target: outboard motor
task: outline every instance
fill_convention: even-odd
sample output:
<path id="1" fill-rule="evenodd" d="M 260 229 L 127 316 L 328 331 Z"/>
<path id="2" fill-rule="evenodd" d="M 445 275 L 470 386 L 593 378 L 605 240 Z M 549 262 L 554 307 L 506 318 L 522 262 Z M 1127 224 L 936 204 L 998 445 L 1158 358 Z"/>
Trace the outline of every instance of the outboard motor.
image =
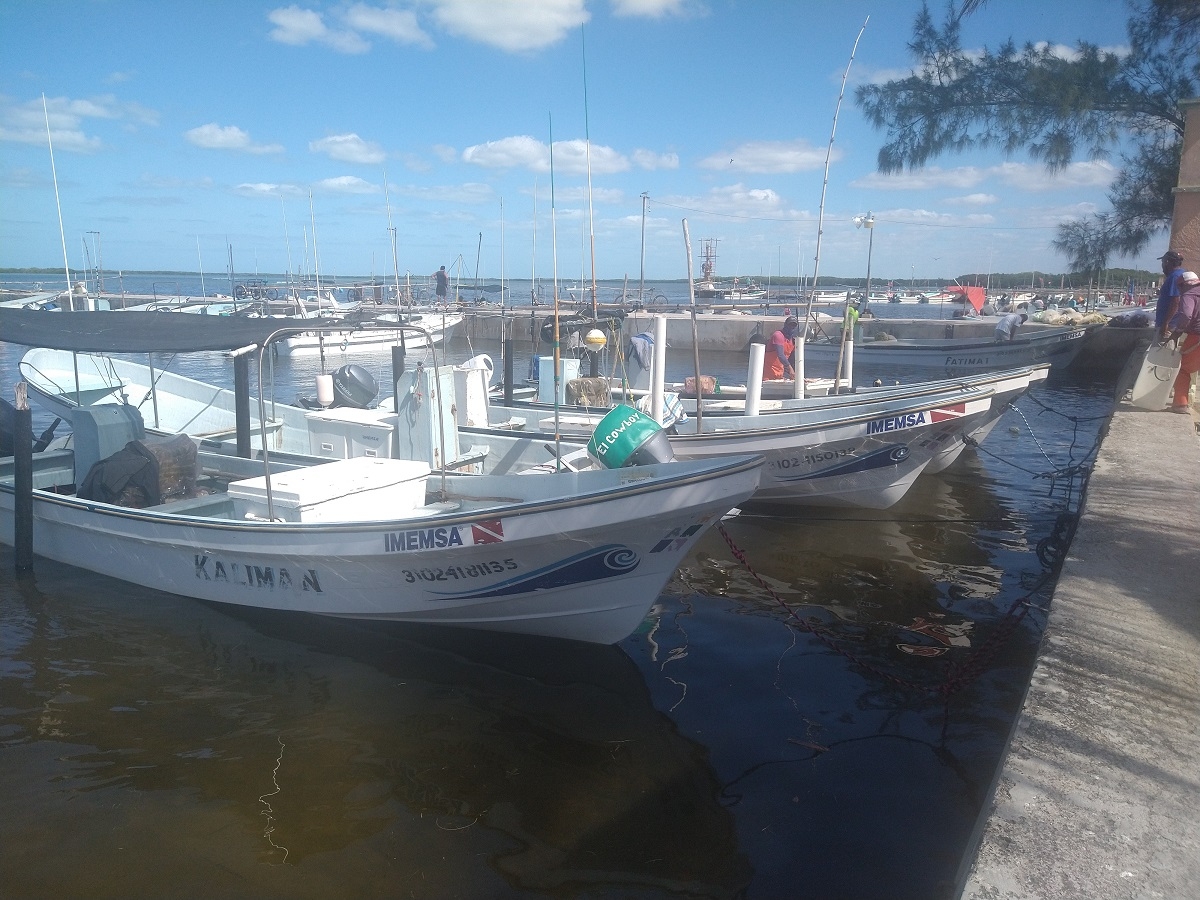
<path id="1" fill-rule="evenodd" d="M 632 407 L 623 404 L 616 406 L 606 414 L 597 427 L 587 445 L 587 453 L 603 466 L 612 469 L 630 466 L 674 461 L 674 454 L 666 433 L 653 418 Z"/>
<path id="2" fill-rule="evenodd" d="M 335 405 L 338 406 L 365 409 L 374 401 L 378 393 L 378 386 L 374 377 L 363 367 L 352 364 L 341 366 L 333 374 L 333 386 Z"/>

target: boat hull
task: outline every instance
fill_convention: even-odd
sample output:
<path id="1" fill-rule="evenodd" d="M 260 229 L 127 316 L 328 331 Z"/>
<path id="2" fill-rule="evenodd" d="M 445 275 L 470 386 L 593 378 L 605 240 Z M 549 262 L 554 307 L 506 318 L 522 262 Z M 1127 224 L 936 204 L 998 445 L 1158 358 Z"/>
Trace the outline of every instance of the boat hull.
<path id="1" fill-rule="evenodd" d="M 518 476 L 496 479 L 462 476 L 447 478 L 448 495 L 478 509 L 371 521 L 283 522 L 171 512 L 169 505 L 139 511 L 35 490 L 33 498 L 34 551 L 37 555 L 152 589 L 218 603 L 355 618 L 403 621 L 532 634 L 601 643 L 618 642 L 638 626 L 690 547 L 724 513 L 753 494 L 762 460 L 744 457 L 716 467 L 654 466 L 619 471 Z M 0 542 L 14 542 L 12 477 L 0 485 Z M 488 494 L 523 491 L 524 501 L 497 505 Z M 218 495 L 211 503 L 231 503 Z"/>
<path id="2" fill-rule="evenodd" d="M 896 413 L 878 409 L 820 428 L 759 427 L 752 430 L 732 428 L 728 418 L 718 420 L 723 431 L 671 436 L 671 445 L 679 459 L 712 459 L 729 453 L 760 453 L 766 461 L 754 502 L 773 505 L 887 509 L 899 501 L 935 457 L 962 447 L 963 435 L 983 423 L 993 406 L 990 394 L 978 398 L 936 402 Z M 769 422 L 783 414 L 756 417 Z"/>
<path id="3" fill-rule="evenodd" d="M 875 370 L 892 368 L 922 368 L 951 377 L 1048 363 L 1053 366 L 1066 367 L 1078 355 L 1088 334 L 1102 325 L 1047 331 L 1018 337 L 1011 341 L 998 342 L 993 340 L 919 340 L 865 341 L 854 345 L 855 365 L 871 366 Z M 805 360 L 836 364 L 841 349 L 836 342 L 810 342 L 805 345 Z"/>

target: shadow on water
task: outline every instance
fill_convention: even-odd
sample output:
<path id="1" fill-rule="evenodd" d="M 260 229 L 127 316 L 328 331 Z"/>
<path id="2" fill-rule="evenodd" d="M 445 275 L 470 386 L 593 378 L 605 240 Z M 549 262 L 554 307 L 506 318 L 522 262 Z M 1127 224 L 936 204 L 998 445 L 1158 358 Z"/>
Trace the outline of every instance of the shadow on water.
<path id="1" fill-rule="evenodd" d="M 10 889 L 23 896 L 187 896 L 189 883 L 204 883 L 216 895 L 390 895 L 399 878 L 415 896 L 567 895 L 734 896 L 750 879 L 749 863 L 737 848 L 732 816 L 717 800 L 718 787 L 702 745 L 682 737 L 668 717 L 655 710 L 639 670 L 620 648 L 222 609 L 126 586 L 56 565 L 36 582 L 3 589 L 3 781 L 10 806 L 0 830 L 0 865 Z M 56 866 L 46 868 L 45 847 L 56 846 Z"/>

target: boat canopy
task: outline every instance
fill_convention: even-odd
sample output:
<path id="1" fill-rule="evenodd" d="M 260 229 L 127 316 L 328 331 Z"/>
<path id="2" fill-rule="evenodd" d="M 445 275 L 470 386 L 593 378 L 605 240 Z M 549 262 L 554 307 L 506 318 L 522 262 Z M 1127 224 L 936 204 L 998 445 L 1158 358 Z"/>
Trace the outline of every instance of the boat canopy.
<path id="1" fill-rule="evenodd" d="M 985 288 L 977 286 L 968 286 L 954 285 L 943 288 L 944 293 L 960 295 L 964 300 L 970 303 L 977 313 L 981 310 L 985 303 L 986 297 L 986 293 Z"/>
<path id="2" fill-rule="evenodd" d="M 79 352 L 115 353 L 227 351 L 255 344 L 262 346 L 273 331 L 301 324 L 286 319 L 196 315 L 171 312 L 107 311 L 53 312 L 39 310 L 0 308 L 0 341 L 28 346 Z M 333 325 L 336 319 L 307 319 L 302 323 L 305 329 Z"/>

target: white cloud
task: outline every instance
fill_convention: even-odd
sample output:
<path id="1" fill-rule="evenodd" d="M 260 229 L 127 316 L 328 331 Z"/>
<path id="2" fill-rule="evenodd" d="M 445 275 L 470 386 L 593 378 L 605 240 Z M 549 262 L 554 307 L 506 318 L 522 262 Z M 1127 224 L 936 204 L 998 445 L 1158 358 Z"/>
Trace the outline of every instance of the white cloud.
<path id="1" fill-rule="evenodd" d="M 646 170 L 679 169 L 679 158 L 677 154 L 673 153 L 660 154 L 646 149 L 637 149 L 631 154 L 632 162 L 639 168 Z"/>
<path id="2" fill-rule="evenodd" d="M 449 164 L 457 161 L 458 157 L 458 153 L 456 149 L 447 145 L 441 144 L 436 144 L 431 148 L 435 155 L 443 162 Z"/>
<path id="3" fill-rule="evenodd" d="M 282 194 L 297 196 L 303 195 L 304 191 L 295 185 L 266 183 L 243 183 L 234 188 L 236 192 L 245 196 L 262 197 L 270 197 L 275 198 Z"/>
<path id="4" fill-rule="evenodd" d="M 612 0 L 613 14 L 618 17 L 632 17 L 661 18 L 671 15 L 682 15 L 685 11 L 685 5 L 684 0 Z"/>
<path id="5" fill-rule="evenodd" d="M 971 206 L 980 206 L 994 204 L 1000 201 L 996 195 L 987 193 L 973 193 L 957 197 L 946 198 L 945 202 L 950 205 Z"/>
<path id="6" fill-rule="evenodd" d="M 876 190 L 928 190 L 942 188 L 961 190 L 969 189 L 979 184 L 984 178 L 984 170 L 969 166 L 946 169 L 936 166 L 931 166 L 919 170 L 890 174 L 874 172 L 851 182 L 851 186 Z"/>
<path id="7" fill-rule="evenodd" d="M 462 153 L 462 161 L 488 168 L 498 169 L 515 168 L 525 168 L 537 171 L 549 171 L 549 155 L 547 145 L 539 140 L 527 135 L 519 135 L 468 147 Z"/>
<path id="8" fill-rule="evenodd" d="M 1042 51 L 1048 50 L 1052 56 L 1069 62 L 1074 62 L 1080 58 L 1080 53 L 1078 47 L 1061 44 L 1050 44 L 1044 40 L 1033 44 L 1035 50 Z M 1110 53 L 1119 57 L 1127 56 L 1130 52 L 1130 47 L 1126 45 L 1115 45 L 1111 46 L 1102 46 L 1098 48 L 1101 53 Z"/>
<path id="9" fill-rule="evenodd" d="M 102 95 L 90 98 L 73 100 L 65 97 L 47 98 L 44 107 L 41 98 L 17 104 L 8 96 L 0 95 L 0 141 L 39 144 L 46 143 L 47 119 L 54 149 L 73 152 L 90 153 L 103 148 L 103 142 L 100 138 L 86 133 L 83 127 L 88 119 L 114 121 L 133 126 L 157 126 L 159 117 L 156 112 L 138 104 L 119 101 L 114 95 Z"/>
<path id="10" fill-rule="evenodd" d="M 434 46 L 433 41 L 420 26 L 415 13 L 410 10 L 372 7 L 362 3 L 356 3 L 348 9 L 345 16 L 345 22 L 352 30 L 366 32 L 379 35 L 400 44 L 417 46 L 428 49 Z"/>
<path id="11" fill-rule="evenodd" d="M 927 209 L 894 208 L 875 213 L 877 222 L 876 229 L 885 228 L 889 224 L 907 224 L 951 226 L 979 225 L 993 223 L 996 217 L 989 213 L 950 214 Z"/>
<path id="12" fill-rule="evenodd" d="M 205 149 L 232 150 L 254 154 L 270 154 L 283 152 L 283 147 L 278 144 L 254 144 L 247 132 L 236 126 L 222 126 L 216 123 L 209 123 L 186 131 L 184 137 L 194 145 Z"/>
<path id="13" fill-rule="evenodd" d="M 1099 207 L 1096 203 L 1088 201 L 1083 201 L 1075 203 L 1042 207 L 1022 207 L 1022 224 L 1028 227 L 1056 227 L 1066 221 L 1073 221 L 1091 217 L 1099 211 Z"/>
<path id="14" fill-rule="evenodd" d="M 433 19 L 450 34 L 510 52 L 527 52 L 555 44 L 589 21 L 590 17 L 585 8 L 584 0 L 476 0 L 424 0 L 431 7 Z"/>
<path id="15" fill-rule="evenodd" d="M 313 42 L 327 45 L 340 52 L 354 54 L 367 52 L 371 45 L 355 32 L 347 30 L 334 30 L 327 27 L 320 13 L 293 5 L 268 12 L 268 18 L 275 27 L 269 33 L 270 39 L 282 43 L 297 46 L 303 46 Z"/>
<path id="16" fill-rule="evenodd" d="M 795 212 L 785 209 L 782 197 L 772 189 L 762 188 L 749 188 L 741 183 L 714 188 L 701 197 L 674 197 L 662 198 L 665 204 L 686 209 L 701 210 L 708 213 L 730 216 L 751 217 L 795 217 Z"/>
<path id="17" fill-rule="evenodd" d="M 586 204 L 589 198 L 588 188 L 584 185 L 574 185 L 563 188 L 556 189 L 556 202 L 580 202 Z M 593 188 L 591 192 L 591 198 L 595 204 L 615 204 L 623 202 L 625 194 L 619 189 Z"/>
<path id="18" fill-rule="evenodd" d="M 729 151 L 713 154 L 697 163 L 700 168 L 737 171 L 765 174 L 792 173 L 820 168 L 824 166 L 826 150 L 812 147 L 806 140 L 799 139 L 792 141 L 753 141 L 742 144 Z M 840 154 L 835 151 L 834 159 L 840 158 Z"/>
<path id="19" fill-rule="evenodd" d="M 338 135 L 332 135 L 309 143 L 310 151 L 324 154 L 337 161 L 361 164 L 378 165 L 386 159 L 386 154 L 380 145 L 374 142 L 365 141 L 354 133 Z"/>
<path id="20" fill-rule="evenodd" d="M 984 168 L 968 166 L 945 169 L 933 166 L 918 170 L 886 175 L 876 172 L 850 182 L 854 187 L 878 190 L 930 190 L 935 189 L 968 190 L 990 179 L 1021 191 L 1033 193 L 1045 191 L 1078 188 L 1101 188 L 1110 184 L 1117 174 L 1117 169 L 1111 163 L 1102 160 L 1071 163 L 1063 171 L 1051 172 L 1042 164 L 1008 162 Z"/>
<path id="21" fill-rule="evenodd" d="M 460 185 L 426 186 L 411 185 L 401 186 L 395 190 L 397 194 L 434 203 L 456 203 L 476 205 L 495 203 L 495 193 L 489 185 L 469 182 Z"/>
<path id="22" fill-rule="evenodd" d="M 1023 191 L 1036 192 L 1068 188 L 1087 188 L 1104 187 L 1110 184 L 1116 176 L 1117 168 L 1108 162 L 1101 160 L 1071 163 L 1064 170 L 1052 173 L 1043 166 L 1035 164 L 1005 163 L 987 170 L 1006 184 Z"/>
<path id="23" fill-rule="evenodd" d="M 466 148 L 462 154 L 462 160 L 468 163 L 494 169 L 523 168 L 537 172 L 548 172 L 550 168 L 550 152 L 547 144 L 527 135 L 505 138 Z M 588 170 L 588 151 L 587 142 L 575 138 L 574 140 L 554 142 L 554 168 L 556 172 L 570 175 L 585 174 Z M 592 174 L 609 174 L 626 171 L 630 168 L 630 160 L 611 147 L 593 144 L 590 149 Z"/>
<path id="24" fill-rule="evenodd" d="M 372 194 L 380 192 L 380 188 L 356 176 L 339 176 L 334 178 L 324 179 L 316 183 L 317 187 L 328 192 L 350 194 Z"/>

